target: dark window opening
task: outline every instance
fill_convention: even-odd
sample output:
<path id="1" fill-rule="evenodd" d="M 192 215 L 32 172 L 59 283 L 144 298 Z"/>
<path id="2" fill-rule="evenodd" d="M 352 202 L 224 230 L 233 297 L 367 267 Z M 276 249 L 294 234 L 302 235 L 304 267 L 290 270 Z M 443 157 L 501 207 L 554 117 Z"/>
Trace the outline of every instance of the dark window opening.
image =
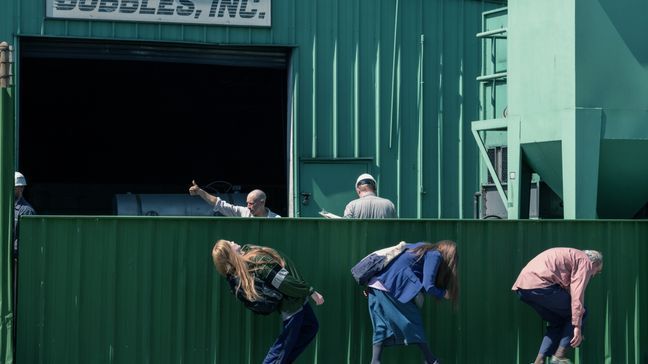
<path id="1" fill-rule="evenodd" d="M 287 215 L 287 72 L 285 67 L 242 66 L 213 64 L 203 58 L 199 62 L 153 58 L 148 60 L 113 57 L 69 57 L 53 51 L 48 57 L 47 49 L 29 53 L 30 42 L 24 42 L 20 71 L 20 112 L 18 150 L 20 169 L 28 179 L 27 197 L 39 214 L 94 215 L 114 215 L 115 194 L 186 194 L 193 178 L 202 186 L 211 184 L 211 192 L 231 192 L 230 185 L 239 186 L 244 194 L 258 187 L 268 194 L 267 207 L 283 216 Z M 200 52 L 194 50 L 190 57 L 200 59 Z"/>

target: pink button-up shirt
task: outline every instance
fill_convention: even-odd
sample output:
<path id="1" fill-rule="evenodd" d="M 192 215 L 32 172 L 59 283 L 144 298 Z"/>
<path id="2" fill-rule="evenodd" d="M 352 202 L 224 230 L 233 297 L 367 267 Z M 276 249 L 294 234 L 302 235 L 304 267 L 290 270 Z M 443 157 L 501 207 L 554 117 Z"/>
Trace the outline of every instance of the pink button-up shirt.
<path id="1" fill-rule="evenodd" d="M 522 270 L 512 288 L 512 290 L 523 289 L 532 289 L 549 287 L 554 284 L 558 284 L 570 293 L 571 299 L 572 325 L 581 327 L 582 317 L 584 313 L 584 295 L 586 287 L 594 272 L 593 265 L 586 254 L 579 250 L 571 248 L 552 248 L 541 253 L 531 260 Z"/>

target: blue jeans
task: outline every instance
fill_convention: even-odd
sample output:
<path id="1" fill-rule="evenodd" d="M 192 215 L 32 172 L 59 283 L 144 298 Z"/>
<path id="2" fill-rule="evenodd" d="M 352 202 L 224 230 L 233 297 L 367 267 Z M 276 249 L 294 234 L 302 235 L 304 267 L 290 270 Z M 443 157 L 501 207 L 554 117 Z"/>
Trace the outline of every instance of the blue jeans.
<path id="1" fill-rule="evenodd" d="M 283 329 L 279 336 L 269 350 L 262 364 L 286 364 L 293 363 L 296 359 L 306 348 L 316 335 L 319 327 L 318 321 L 310 305 L 308 303 L 303 306 L 302 310 L 287 319 L 283 321 Z"/>
<path id="2" fill-rule="evenodd" d="M 567 291 L 558 285 L 553 285 L 546 288 L 532 289 L 528 290 L 518 289 L 517 292 L 521 300 L 531 306 L 548 324 L 539 352 L 545 356 L 553 355 L 559 346 L 564 347 L 568 347 L 573 335 L 573 329 L 571 311 L 571 296 Z M 583 325 L 587 314 L 586 308 L 583 318 Z"/>

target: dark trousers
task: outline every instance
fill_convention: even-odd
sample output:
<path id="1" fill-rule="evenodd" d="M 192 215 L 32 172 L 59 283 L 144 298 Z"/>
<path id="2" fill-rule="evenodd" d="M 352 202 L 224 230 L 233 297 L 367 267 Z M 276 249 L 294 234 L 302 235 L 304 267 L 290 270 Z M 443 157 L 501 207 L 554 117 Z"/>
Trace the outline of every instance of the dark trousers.
<path id="1" fill-rule="evenodd" d="M 263 364 L 286 364 L 293 363 L 296 359 L 306 348 L 316 335 L 319 327 L 317 319 L 310 305 L 308 303 L 304 305 L 302 310 L 289 318 L 283 321 L 283 330 L 272 346 L 264 359 Z"/>
<path id="2" fill-rule="evenodd" d="M 531 306 L 547 323 L 547 329 L 540 348 L 539 353 L 545 356 L 553 355 L 559 346 L 564 347 L 568 347 L 573 335 L 573 326 L 571 322 L 571 296 L 567 291 L 558 285 L 553 285 L 546 288 L 524 290 L 519 288 L 517 292 L 521 300 Z M 587 309 L 583 317 L 583 324 L 587 315 Z"/>

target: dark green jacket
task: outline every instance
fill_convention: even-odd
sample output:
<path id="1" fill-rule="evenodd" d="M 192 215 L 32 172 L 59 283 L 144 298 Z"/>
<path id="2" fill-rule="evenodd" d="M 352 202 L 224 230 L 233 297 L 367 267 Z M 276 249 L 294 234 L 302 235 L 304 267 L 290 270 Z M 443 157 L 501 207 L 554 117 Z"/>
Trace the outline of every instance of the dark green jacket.
<path id="1" fill-rule="evenodd" d="M 285 260 L 285 267 L 279 271 L 271 282 L 273 286 L 282 293 L 284 297 L 279 306 L 279 311 L 285 315 L 289 315 L 299 310 L 304 304 L 307 298 L 315 291 L 314 288 L 304 281 L 292 261 L 279 251 L 280 256 Z M 254 261 L 262 262 L 254 274 L 261 279 L 266 280 L 274 268 L 281 268 L 279 264 L 272 259 L 270 255 L 259 254 Z M 243 245 L 241 250 L 244 254 L 254 247 L 253 245 Z"/>

